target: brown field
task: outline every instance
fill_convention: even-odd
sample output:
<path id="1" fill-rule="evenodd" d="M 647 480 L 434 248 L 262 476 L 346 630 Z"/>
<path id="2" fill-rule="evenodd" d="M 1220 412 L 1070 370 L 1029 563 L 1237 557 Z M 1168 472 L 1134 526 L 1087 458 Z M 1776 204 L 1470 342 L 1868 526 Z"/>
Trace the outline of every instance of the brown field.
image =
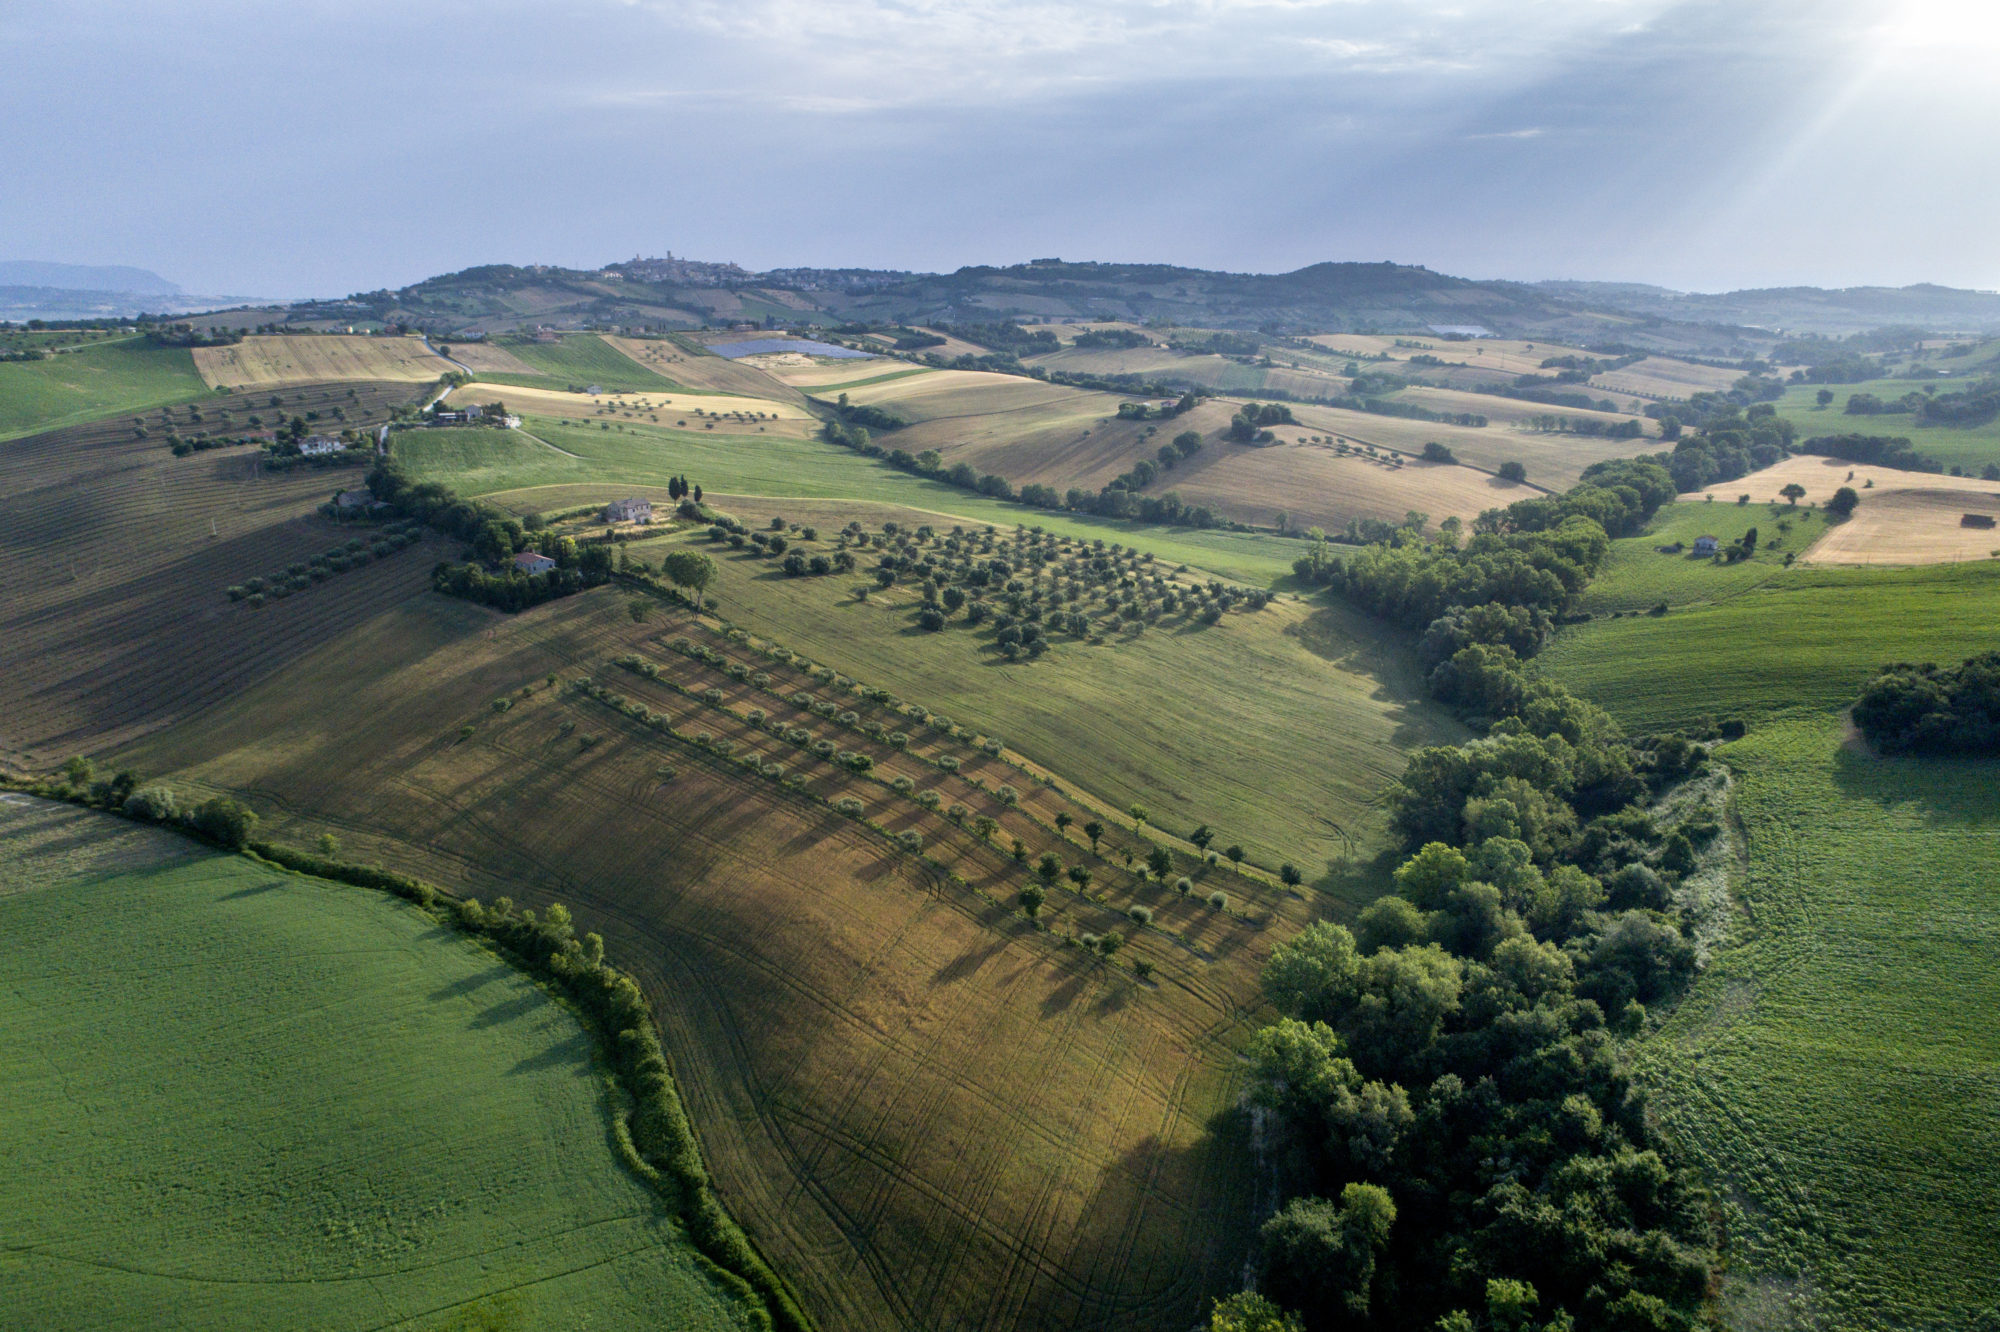
<path id="1" fill-rule="evenodd" d="M 826 697 L 828 687 L 671 614 L 635 625 L 617 594 L 591 593 L 509 619 L 426 595 L 378 616 L 285 673 L 128 756 L 184 786 L 245 792 L 290 843 L 333 830 L 348 847 L 476 893 L 567 902 L 651 992 L 711 1170 L 727 1203 L 827 1328 L 1181 1327 L 1238 1280 L 1253 1193 L 1246 1144 L 1234 1108 L 1261 960 L 1308 917 L 1305 900 L 1257 880 L 1224 875 L 1232 900 L 1226 913 L 1135 879 L 1114 856 L 1128 833 L 1114 829 L 1100 858 L 1047 822 L 1065 800 L 984 754 L 916 727 L 910 753 L 898 753 L 784 701 L 796 686 Z M 745 719 L 750 704 L 878 758 L 878 776 L 901 772 L 1002 821 L 993 847 L 882 784 L 821 763 Z M 690 736 L 699 731 L 763 752 L 806 780 L 796 792 L 544 679 L 548 673 L 595 679 Z M 1001 849 L 1013 838 L 1098 867 L 1091 896 L 1053 890 L 1045 933 L 1010 907 L 1024 874 Z M 775 678 L 763 690 L 676 654 L 665 641 L 686 633 Z M 1062 945 L 1068 932 L 1113 928 L 1129 939 L 1115 964 Z M 605 663 L 633 648 L 661 669 L 658 684 Z M 831 812 L 823 797 L 857 795 L 877 829 Z M 926 838 L 922 860 L 894 850 L 885 836 L 911 828 Z M 1010 809 L 990 795 L 1010 774 L 1027 799 Z M 1158 912 L 1150 927 L 1123 918 L 1135 899 Z M 723 692 L 718 706 L 677 691 L 666 682 Z M 947 751 L 965 763 L 956 777 L 930 765 Z M 1128 969 L 1140 958 L 1160 969 L 1149 984 Z M 848 696 L 864 717 L 893 715 Z"/>
<path id="2" fill-rule="evenodd" d="M 139 441 L 125 419 L 12 440 L 0 454 L 0 556 L 9 566 L 8 595 L 0 601 L 0 760 L 41 767 L 79 751 L 102 751 L 194 713 L 422 588 L 441 547 L 424 542 L 255 610 L 226 600 L 225 588 L 327 550 L 355 533 L 313 513 L 335 490 L 359 485 L 360 468 L 310 469 L 260 475 L 254 448 L 217 449 L 176 459 L 156 435 Z M 303 412 L 342 403 L 355 424 L 386 415 L 389 404 L 409 399 L 409 385 L 341 385 L 286 392 L 286 408 Z"/>
<path id="3" fill-rule="evenodd" d="M 1334 531 L 1353 519 L 1367 518 L 1399 522 L 1409 510 L 1425 513 L 1433 525 L 1452 515 L 1468 522 L 1480 512 L 1537 492 L 1467 467 L 1413 462 L 1398 466 L 1354 454 L 1342 456 L 1330 447 L 1315 445 L 1234 446 L 1211 444 L 1196 458 L 1182 463 L 1153 489 L 1176 489 L 1188 502 L 1208 504 L 1241 520 L 1269 526 L 1283 512 L 1293 527 L 1321 526 Z"/>
<path id="4" fill-rule="evenodd" d="M 452 404 L 500 401 L 516 412 L 578 421 L 600 416 L 663 417 L 676 413 L 722 415 L 743 412 L 767 414 L 781 422 L 809 422 L 814 418 L 794 403 L 767 398 L 750 398 L 739 395 L 688 391 L 588 394 L 477 381 L 449 392 L 446 400 Z"/>
<path id="5" fill-rule="evenodd" d="M 943 420 L 965 421 L 971 418 L 1013 416 L 1020 413 L 1032 412 L 1078 418 L 1114 414 L 1119 400 L 1116 396 L 1050 384 L 1030 378 L 979 371 L 944 370 L 857 389 L 850 393 L 850 401 L 858 405 L 876 405 L 891 409 L 918 423 Z"/>
<path id="6" fill-rule="evenodd" d="M 746 358 L 765 373 L 782 383 L 809 391 L 825 386 L 901 373 L 929 373 L 900 360 L 887 358 L 867 360 L 813 358 L 790 352 L 782 356 Z"/>
<path id="7" fill-rule="evenodd" d="M 755 368 L 712 355 L 692 356 L 670 340 L 611 336 L 605 335 L 603 341 L 646 368 L 692 391 L 732 394 L 774 400 L 802 407 L 805 395 Z"/>
<path id="8" fill-rule="evenodd" d="M 2000 545 L 2000 530 L 1960 527 L 1959 518 L 1965 513 L 2000 515 L 2000 483 L 1864 465 L 1812 455 L 1798 455 L 1738 480 L 1715 485 L 1707 491 L 1681 496 L 1681 502 L 1706 502 L 1711 494 L 1718 504 L 1747 493 L 1753 502 L 1784 503 L 1780 489 L 1796 482 L 1807 490 L 1800 504 L 1821 505 L 1842 485 L 1854 487 L 1862 501 L 1850 520 L 1833 525 L 1802 557 L 1804 563 L 1913 565 L 1989 558 Z"/>
<path id="9" fill-rule="evenodd" d="M 455 367 L 430 351 L 422 339 L 350 335 L 253 335 L 232 346 L 197 348 L 192 351 L 198 370 L 211 387 L 253 388 L 287 384 L 345 381 L 432 383 Z"/>
<path id="10" fill-rule="evenodd" d="M 447 342 L 440 344 L 449 346 L 451 359 L 465 366 L 476 375 L 482 373 L 526 375 L 531 376 L 540 373 L 532 366 L 515 356 L 504 347 L 493 343 L 471 342 Z"/>
<path id="11" fill-rule="evenodd" d="M 1653 356 L 1623 369 L 1596 377 L 1589 381 L 1589 388 L 1633 395 L 1656 400 L 1686 399 L 1696 392 L 1727 390 L 1742 374 L 1741 370 L 1710 367 L 1662 356 Z"/>
<path id="12" fill-rule="evenodd" d="M 1868 497 L 1849 520 L 1831 528 L 1804 556 L 1808 564 L 1885 564 L 1908 565 L 1991 559 L 2000 551 L 2000 529 L 1962 526 L 1960 517 L 1971 514 L 2000 519 L 2000 493 L 1979 494 L 1953 490 L 1912 488 Z"/>

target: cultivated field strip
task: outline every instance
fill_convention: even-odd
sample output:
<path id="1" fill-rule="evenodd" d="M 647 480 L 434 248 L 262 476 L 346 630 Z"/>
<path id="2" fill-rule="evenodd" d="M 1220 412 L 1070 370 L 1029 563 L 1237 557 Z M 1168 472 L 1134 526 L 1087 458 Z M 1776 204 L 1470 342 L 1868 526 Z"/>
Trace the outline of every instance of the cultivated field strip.
<path id="1" fill-rule="evenodd" d="M 422 338 L 348 335 L 284 335 L 248 335 L 235 345 L 195 348 L 193 355 L 198 370 L 210 387 L 231 387 L 251 391 L 270 387 L 343 381 L 430 383 L 456 368 L 430 350 Z"/>
<path id="2" fill-rule="evenodd" d="M 252 792 L 288 842 L 334 828 L 357 855 L 379 856 L 482 895 L 566 901 L 647 983 L 722 1196 L 827 1327 L 1186 1326 L 1237 1274 L 1251 1190 L 1231 1115 L 1260 961 L 1304 919 L 1306 902 L 1233 875 L 1229 912 L 1163 901 L 1149 929 L 1119 914 L 1140 888 L 1119 862 L 1097 867 L 1103 904 L 1057 887 L 1048 898 L 1055 929 L 1040 931 L 1012 904 L 1028 873 L 1011 860 L 1012 836 L 1078 863 L 1088 850 L 1043 821 L 1050 794 L 1026 781 L 990 844 L 881 784 L 817 761 L 730 716 L 749 705 L 749 693 L 707 702 L 706 689 L 747 684 L 660 644 L 690 629 L 633 622 L 615 596 L 587 594 L 509 619 L 421 597 L 304 659 L 293 672 L 142 746 L 134 759 L 196 787 Z M 760 751 L 814 777 L 797 791 L 566 684 L 577 677 L 636 701 L 683 733 L 761 735 Z M 906 765 L 969 796 L 990 794 L 1001 768 L 939 770 L 948 741 L 914 742 L 877 766 Z M 1108 963 L 1060 941 L 1073 919 L 1078 930 L 1113 922 L 1131 942 Z M 1168 932 L 1183 908 L 1214 923 L 1194 950 Z M 809 712 L 793 714 L 852 751 L 869 737 Z M 867 794 L 861 819 L 839 815 L 819 795 Z M 634 652 L 661 665 L 661 683 L 611 663 Z M 923 855 L 897 850 L 892 834 L 921 829 Z M 1129 969 L 1140 958 L 1159 966 L 1150 984 Z M 303 698 L 315 699 L 311 724 L 296 726 Z"/>
<path id="3" fill-rule="evenodd" d="M 354 534 L 313 513 L 336 489 L 359 484 L 360 469 L 309 469 L 263 475 L 254 448 L 224 448 L 175 458 L 157 433 L 139 439 L 122 419 L 26 437 L 0 448 L 0 555 L 10 566 L 9 594 L 0 610 L 0 753 L 20 762 L 49 763 L 78 748 L 114 746 L 221 698 L 421 587 L 428 568 L 422 545 L 256 610 L 226 600 L 225 588 L 319 553 Z M 341 404 L 364 422 L 378 403 L 405 398 L 407 389 L 350 398 L 346 386 L 285 394 L 286 409 Z"/>

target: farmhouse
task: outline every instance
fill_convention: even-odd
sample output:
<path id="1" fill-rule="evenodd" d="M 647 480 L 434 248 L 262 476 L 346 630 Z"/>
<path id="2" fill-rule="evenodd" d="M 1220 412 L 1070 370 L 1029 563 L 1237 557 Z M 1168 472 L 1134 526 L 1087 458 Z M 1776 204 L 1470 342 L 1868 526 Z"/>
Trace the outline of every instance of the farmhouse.
<path id="1" fill-rule="evenodd" d="M 302 439 L 298 444 L 298 451 L 303 456 L 323 456 L 346 451 L 347 446 L 344 440 L 333 436 L 315 434 Z"/>
<path id="2" fill-rule="evenodd" d="M 1698 556 L 1712 556 L 1716 554 L 1719 542 L 1717 537 L 1710 535 L 1697 536 L 1693 544 L 1693 555 Z"/>
<path id="3" fill-rule="evenodd" d="M 543 575 L 556 568 L 556 561 L 537 552 L 525 551 L 514 556 L 512 562 L 514 569 L 530 576 Z"/>
<path id="4" fill-rule="evenodd" d="M 603 519 L 607 524 L 625 522 L 648 524 L 652 522 L 652 506 L 647 498 L 629 498 L 610 503 L 605 509 Z"/>

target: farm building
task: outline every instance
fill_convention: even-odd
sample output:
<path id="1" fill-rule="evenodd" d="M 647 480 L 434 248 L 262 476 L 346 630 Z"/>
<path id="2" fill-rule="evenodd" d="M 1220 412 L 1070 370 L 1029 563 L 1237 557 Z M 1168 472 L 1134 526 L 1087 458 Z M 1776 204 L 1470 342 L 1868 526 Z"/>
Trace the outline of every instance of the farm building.
<path id="1" fill-rule="evenodd" d="M 302 439 L 297 446 L 301 456 L 322 456 L 346 451 L 347 444 L 338 437 L 316 434 Z"/>
<path id="2" fill-rule="evenodd" d="M 1717 537 L 1710 535 L 1697 536 L 1693 544 L 1693 554 L 1697 556 L 1713 556 L 1717 552 L 1719 541 Z"/>
<path id="3" fill-rule="evenodd" d="M 367 488 L 338 492 L 335 502 L 337 508 L 343 511 L 355 511 L 371 509 L 383 505 Z"/>
<path id="4" fill-rule="evenodd" d="M 649 500 L 642 498 L 629 498 L 609 503 L 604 512 L 604 522 L 609 523 L 628 522 L 647 524 L 652 522 L 652 507 Z"/>
<path id="5" fill-rule="evenodd" d="M 556 568 L 556 561 L 537 552 L 525 551 L 514 556 L 512 563 L 514 569 L 530 576 L 540 576 Z"/>

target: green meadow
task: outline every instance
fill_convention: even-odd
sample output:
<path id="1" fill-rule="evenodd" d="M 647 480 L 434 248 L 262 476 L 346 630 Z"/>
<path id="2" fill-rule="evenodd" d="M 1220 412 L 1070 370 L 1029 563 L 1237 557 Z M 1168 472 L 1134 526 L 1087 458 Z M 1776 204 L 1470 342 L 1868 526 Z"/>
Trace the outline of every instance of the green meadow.
<path id="1" fill-rule="evenodd" d="M 1679 1006 L 1636 1053 L 1664 1121 L 1730 1204 L 1735 1267 L 1724 1301 L 1736 1327 L 1961 1328 L 2000 1291 L 2000 1215 L 1990 1203 L 2000 1176 L 2000 949 L 2000 762 L 1874 757 L 1849 737 L 1842 713 L 1881 662 L 1955 659 L 1993 647 L 2000 618 L 2000 567 L 1968 565 L 1892 570 L 1680 567 L 1672 578 L 1654 573 L 1659 531 L 1620 544 L 1592 601 L 1603 608 L 1668 596 L 1666 616 L 1630 615 L 1563 629 L 1538 660 L 1538 669 L 1603 704 L 1632 729 L 1671 727 L 1714 717 L 1746 720 L 1748 736 L 1717 751 L 1738 778 L 1732 805 L 1746 841 L 1732 937 Z M 1690 507 L 1675 506 L 1665 528 L 1683 536 Z M 1704 585 L 1714 575 L 1734 575 L 1737 585 Z"/>
<path id="2" fill-rule="evenodd" d="M 560 387 L 595 384 L 611 392 L 638 392 L 679 389 L 684 387 L 629 358 L 594 335 L 571 335 L 553 343 L 537 343 L 530 340 L 504 340 L 497 344 L 514 357 L 536 368 L 538 377 L 493 373 L 479 376 L 484 382 L 518 384 L 529 387 Z"/>
<path id="3" fill-rule="evenodd" d="M 1722 600 L 1762 585 L 1786 568 L 1786 556 L 1799 557 L 1826 531 L 1827 519 L 1822 512 L 1781 505 L 1743 505 L 1719 501 L 1677 503 L 1664 507 L 1644 537 L 1615 541 L 1602 573 L 1587 588 L 1581 607 L 1593 613 L 1649 609 L 1664 601 L 1673 604 Z M 1748 529 L 1756 528 L 1760 539 L 1752 557 L 1732 564 L 1690 553 L 1697 536 L 1712 535 L 1725 545 L 1739 541 Z M 1681 544 L 1680 552 L 1663 552 L 1658 547 Z"/>
<path id="4" fill-rule="evenodd" d="M 21 1328 L 618 1329 L 639 1326 L 714 1329 L 750 1326 L 746 1306 L 712 1275 L 656 1198 L 615 1155 L 606 1081 L 577 1020 L 519 972 L 419 911 L 385 895 L 296 876 L 107 816 L 13 796 L 0 803 L 0 933 L 12 962 L 0 999 L 0 1133 L 11 1165 L 0 1198 L 0 1322 Z"/>
<path id="5" fill-rule="evenodd" d="M 0 363 L 0 439 L 96 420 L 103 417 L 212 396 L 186 349 L 159 346 L 137 336 L 63 352 L 44 360 Z"/>
<path id="6" fill-rule="evenodd" d="M 1943 394 L 1963 389 L 1972 381 L 1955 379 L 1920 381 L 1892 379 L 1829 387 L 1835 396 L 1831 404 L 1823 408 L 1816 405 L 1817 385 L 1793 385 L 1775 405 L 1780 416 L 1794 423 L 1802 440 L 1821 435 L 1854 434 L 1908 437 L 1919 452 L 1938 459 L 1948 469 L 1956 465 L 1977 476 L 1986 465 L 2000 462 L 2000 419 L 1967 428 L 1925 425 L 1911 414 L 1847 415 L 1844 409 L 1852 393 L 1871 393 L 1885 400 L 1897 399 L 1928 386 Z"/>
<path id="7" fill-rule="evenodd" d="M 1138 524 L 1077 514 L 1046 512 L 1000 501 L 906 473 L 855 452 L 811 438 L 688 430 L 623 423 L 608 430 L 584 423 L 530 415 L 524 432 L 444 429 L 405 433 L 396 437 L 396 457 L 416 478 L 442 481 L 467 496 L 504 495 L 516 507 L 532 504 L 532 488 L 597 483 L 664 487 L 673 475 L 685 475 L 718 496 L 847 500 L 900 506 L 938 515 L 942 520 L 999 526 L 1036 525 L 1064 535 L 1135 545 L 1173 563 L 1184 563 L 1244 582 L 1267 585 L 1290 573 L 1291 563 L 1304 549 L 1300 543 L 1271 535 Z"/>

